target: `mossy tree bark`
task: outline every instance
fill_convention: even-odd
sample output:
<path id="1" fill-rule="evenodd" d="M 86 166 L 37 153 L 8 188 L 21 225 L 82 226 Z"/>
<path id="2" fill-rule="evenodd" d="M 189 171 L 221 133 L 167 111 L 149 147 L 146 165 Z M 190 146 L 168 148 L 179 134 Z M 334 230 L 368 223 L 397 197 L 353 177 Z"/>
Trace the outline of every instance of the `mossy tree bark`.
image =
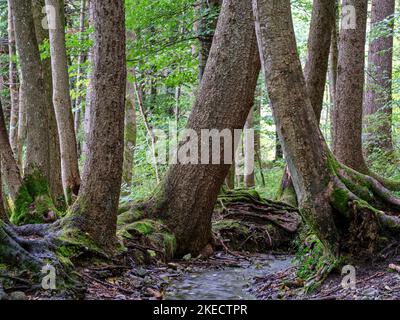
<path id="1" fill-rule="evenodd" d="M 71 103 L 69 79 L 65 35 L 65 25 L 64 0 L 45 0 L 46 6 L 52 6 L 55 11 L 55 18 L 54 16 L 55 28 L 49 28 L 50 47 L 53 85 L 53 101 L 57 123 L 60 144 L 62 177 L 65 194 L 69 205 L 72 201 L 71 196 L 77 196 L 79 191 L 80 183 L 80 176 L 79 172 L 77 147 Z"/>
<path id="2" fill-rule="evenodd" d="M 94 242 L 103 247 L 111 247 L 116 237 L 117 214 L 122 176 L 124 140 L 124 121 L 126 82 L 125 29 L 124 0 L 105 0 L 92 2 L 90 8 L 93 18 L 94 32 L 93 65 L 90 96 L 90 130 L 87 143 L 87 155 L 84 167 L 81 188 L 78 198 L 71 209 L 72 215 L 78 228 L 84 232 L 88 233 Z"/>
<path id="3" fill-rule="evenodd" d="M 260 68 L 259 57 L 255 35 L 254 24 L 250 1 L 228 0 L 223 2 L 219 20 L 202 82 L 200 86 L 199 92 L 188 122 L 187 128 L 195 131 L 200 138 L 202 129 L 210 130 L 214 129 L 220 131 L 227 129 L 233 134 L 234 129 L 243 129 L 249 111 L 253 104 L 255 90 Z M 213 243 L 211 228 L 211 217 L 218 194 L 231 165 L 224 163 L 224 147 L 218 155 L 221 160 L 221 164 L 180 164 L 172 165 L 152 200 L 154 214 L 165 221 L 177 238 L 177 257 L 190 253 L 197 256 L 208 244 Z M 186 141 L 182 141 L 180 145 L 184 145 Z"/>
<path id="4" fill-rule="evenodd" d="M 377 150 L 389 153 L 393 152 L 392 129 L 392 85 L 393 55 L 393 34 L 394 22 L 392 18 L 395 11 L 395 0 L 390 0 L 376 1 L 372 2 L 372 13 L 371 22 L 372 38 L 369 45 L 368 62 L 367 89 L 365 97 L 364 114 L 364 119 L 367 130 L 367 154 Z M 385 33 L 377 37 L 373 35 L 378 29 Z"/>
<path id="5" fill-rule="evenodd" d="M 300 60 L 298 56 L 289 0 L 253 0 L 253 7 L 256 18 L 256 27 L 259 46 L 262 58 L 268 92 L 273 106 L 273 112 L 299 203 L 301 214 L 324 244 L 328 253 L 336 257 L 346 253 L 357 255 L 369 253 L 376 248 L 379 232 L 385 228 L 398 232 L 400 219 L 396 216 L 390 216 L 375 208 L 393 208 L 400 209 L 400 199 L 396 198 L 375 179 L 357 172 L 339 163 L 330 152 L 319 128 L 317 119 L 306 91 L 305 79 L 302 72 Z"/>

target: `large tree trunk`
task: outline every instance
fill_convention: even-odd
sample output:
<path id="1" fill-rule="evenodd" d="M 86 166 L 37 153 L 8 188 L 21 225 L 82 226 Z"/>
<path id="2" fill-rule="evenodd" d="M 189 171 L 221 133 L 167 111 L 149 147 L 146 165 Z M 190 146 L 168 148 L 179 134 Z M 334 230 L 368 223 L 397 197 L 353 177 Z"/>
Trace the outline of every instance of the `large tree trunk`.
<path id="1" fill-rule="evenodd" d="M 26 110 L 27 116 L 27 141 L 25 171 L 25 175 L 31 175 L 37 171 L 50 182 L 49 134 L 48 125 L 48 112 L 44 93 L 45 91 L 42 74 L 42 68 L 35 31 L 35 27 L 32 14 L 32 6 L 30 1 L 20 0 L 12 0 L 11 2 L 14 9 L 14 20 L 16 35 L 16 40 L 24 87 L 26 98 L 29 103 Z"/>
<path id="2" fill-rule="evenodd" d="M 323 100 L 330 52 L 332 31 L 335 25 L 335 1 L 319 0 L 314 0 L 312 15 L 310 26 L 308 45 L 308 54 L 304 72 L 307 89 L 313 109 L 315 113 L 318 122 L 320 121 L 323 104 Z M 277 196 L 278 199 L 292 205 L 296 204 L 293 186 L 288 168 L 285 168 L 284 174 L 281 182 L 280 189 Z M 281 147 L 277 142 L 277 146 Z"/>
<path id="3" fill-rule="evenodd" d="M 376 26 L 385 30 L 385 35 L 370 40 L 368 59 L 367 88 L 365 97 L 364 114 L 364 119 L 367 130 L 367 154 L 379 150 L 389 153 L 393 151 L 392 130 L 392 84 L 393 30 L 394 24 L 390 17 L 395 13 L 395 0 L 381 0 L 379 1 L 373 0 L 372 5 L 371 30 L 376 31 Z"/>
<path id="4" fill-rule="evenodd" d="M 16 59 L 15 32 L 14 28 L 13 15 L 13 8 L 10 0 L 8 0 L 8 24 L 9 56 L 9 85 L 11 100 L 10 128 L 10 142 L 15 158 L 18 153 L 18 120 L 19 108 L 18 77 Z"/>
<path id="5" fill-rule="evenodd" d="M 74 116 L 74 124 L 75 132 L 76 136 L 80 136 L 79 135 L 81 127 L 82 102 L 82 92 L 83 87 L 81 82 L 83 79 L 83 64 L 87 58 L 87 53 L 82 51 L 79 54 L 77 64 L 78 64 L 76 86 L 76 91 L 79 92 L 75 102 L 75 106 L 76 110 Z M 80 37 L 79 42 L 83 45 L 84 38 L 83 37 L 83 33 L 85 32 L 86 28 L 85 24 L 87 3 L 86 0 L 81 0 L 80 19 L 80 27 L 79 25 Z M 81 153 L 81 143 L 79 139 L 77 139 L 78 158 Z"/>
<path id="6" fill-rule="evenodd" d="M 234 0 L 228 0 L 223 3 L 210 54 L 198 95 L 188 122 L 187 128 L 194 131 L 200 139 L 202 129 L 208 130 L 215 129 L 220 132 L 225 129 L 229 130 L 233 135 L 233 129 L 242 129 L 254 99 L 254 94 L 260 67 L 250 1 Z M 175 234 L 177 241 L 177 255 L 181 256 L 188 253 L 195 255 L 212 242 L 211 223 L 211 218 L 217 196 L 231 165 L 224 162 L 224 152 L 222 147 L 219 156 L 223 164 L 177 164 L 171 166 L 157 193 L 153 197 L 154 210 L 167 224 Z M 185 139 L 180 145 L 185 145 Z M 195 156 L 195 160 L 201 160 Z"/>
<path id="7" fill-rule="evenodd" d="M 71 203 L 71 196 L 77 196 L 79 191 L 80 183 L 80 179 L 78 163 L 78 157 L 73 115 L 71 108 L 71 103 L 69 81 L 68 66 L 65 42 L 65 27 L 64 4 L 64 0 L 46 0 L 46 5 L 54 7 L 55 13 L 55 28 L 50 28 L 49 31 L 52 72 L 53 88 L 53 101 L 56 117 L 60 144 L 62 176 L 63 184 L 68 203 Z"/>
<path id="8" fill-rule="evenodd" d="M 368 5 L 368 0 L 343 0 L 343 5 L 350 5 L 354 6 L 356 15 L 355 29 L 347 28 L 342 28 L 340 33 L 339 46 L 338 69 L 335 103 L 333 122 L 334 127 L 333 148 L 334 153 L 338 160 L 344 164 L 360 172 L 367 173 L 368 171 L 364 160 L 362 148 L 362 115 L 363 109 L 365 52 L 366 32 Z"/>
<path id="9" fill-rule="evenodd" d="M 49 185 L 52 197 L 58 207 L 62 207 L 64 204 L 64 193 L 62 184 L 60 147 L 58 131 L 52 95 L 53 93 L 51 63 L 50 57 L 45 59 L 41 60 L 44 89 L 41 93 L 44 97 L 47 110 L 48 122 L 47 131 L 48 129 L 49 159 Z M 43 22 L 46 17 L 46 13 L 42 10 L 45 6 L 45 0 L 33 0 L 32 3 L 33 17 L 37 42 L 39 45 L 49 41 L 49 33 L 48 29 L 43 28 Z M 30 122 L 29 114 L 26 113 L 27 118 Z"/>
<path id="10" fill-rule="evenodd" d="M 125 27 L 124 0 L 104 0 L 93 2 L 90 7 L 93 15 L 94 33 L 92 87 L 90 101 L 90 132 L 88 136 L 87 146 L 88 150 L 83 172 L 81 189 L 77 200 L 71 210 L 80 229 L 85 232 L 99 245 L 105 247 L 113 246 L 116 235 L 117 212 L 121 185 L 122 174 L 124 139 L 124 120 L 126 81 L 125 41 Z"/>
<path id="11" fill-rule="evenodd" d="M 400 209 L 400 199 L 396 198 L 376 180 L 355 171 L 339 163 L 330 152 L 320 130 L 309 98 L 305 89 L 305 80 L 301 70 L 301 64 L 296 51 L 296 44 L 289 0 L 253 0 L 253 7 L 256 18 L 256 28 L 268 91 L 273 107 L 273 112 L 298 199 L 301 213 L 306 222 L 323 242 L 328 252 L 336 256 L 348 253 L 358 255 L 375 250 L 379 231 L 386 229 L 398 232 L 400 219 L 396 216 L 390 216 L 372 206 Z"/>
<path id="12" fill-rule="evenodd" d="M 13 201 L 15 201 L 19 193 L 22 183 L 19 167 L 18 166 L 10 145 L 2 107 L 0 101 L 0 155 L 1 169 L 5 177 L 10 194 Z"/>
<path id="13" fill-rule="evenodd" d="M 244 183 L 246 187 L 250 188 L 255 186 L 254 164 L 255 146 L 254 135 L 252 140 L 248 134 L 244 134 L 243 140 L 245 160 L 245 166 Z M 254 106 L 250 111 L 245 124 L 245 129 L 250 130 L 254 130 Z M 250 170 L 251 167 L 254 170 Z M 246 171 L 246 167 L 247 169 L 249 171 Z"/>

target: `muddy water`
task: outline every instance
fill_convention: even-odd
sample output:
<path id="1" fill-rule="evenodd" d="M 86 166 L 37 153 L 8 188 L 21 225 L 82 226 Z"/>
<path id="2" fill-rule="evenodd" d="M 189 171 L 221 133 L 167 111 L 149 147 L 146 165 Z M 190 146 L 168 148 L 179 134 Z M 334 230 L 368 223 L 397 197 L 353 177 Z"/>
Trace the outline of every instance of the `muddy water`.
<path id="1" fill-rule="evenodd" d="M 292 256 L 282 256 L 260 255 L 250 261 L 245 261 L 238 262 L 238 266 L 234 267 L 227 267 L 215 270 L 199 270 L 188 273 L 177 279 L 172 282 L 168 290 L 166 297 L 167 300 L 195 300 L 199 299 L 210 300 L 252 300 L 256 298 L 247 290 L 254 277 L 261 276 L 275 272 L 283 271 L 291 266 Z"/>

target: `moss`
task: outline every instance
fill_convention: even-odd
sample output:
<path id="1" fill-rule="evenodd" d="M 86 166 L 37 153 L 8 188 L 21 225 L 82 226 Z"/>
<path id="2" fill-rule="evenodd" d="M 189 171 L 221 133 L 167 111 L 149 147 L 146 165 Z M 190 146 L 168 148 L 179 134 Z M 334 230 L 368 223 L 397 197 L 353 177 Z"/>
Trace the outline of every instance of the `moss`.
<path id="1" fill-rule="evenodd" d="M 14 205 L 14 209 L 10 218 L 11 222 L 17 225 L 41 223 L 45 223 L 55 219 L 61 216 L 61 212 L 56 207 L 50 195 L 49 187 L 47 181 L 39 171 L 35 170 L 32 174 L 26 176 L 20 189 Z"/>
<path id="2" fill-rule="evenodd" d="M 118 235 L 120 237 L 126 242 L 134 242 L 158 253 L 156 257 L 149 256 L 149 258 L 171 259 L 174 255 L 176 248 L 176 240 L 174 235 L 170 233 L 166 226 L 160 221 L 148 219 L 144 219 L 125 225 L 119 226 Z M 140 262 L 147 261 L 146 257 L 136 256 L 136 260 Z M 160 256 L 161 251 L 163 254 Z M 143 252 L 139 253 L 143 255 Z M 146 254 L 149 255 L 148 251 Z"/>
<path id="3" fill-rule="evenodd" d="M 143 213 L 141 210 L 137 209 L 132 209 L 128 211 L 120 214 L 119 216 L 118 214 L 118 218 L 117 222 L 118 226 L 122 226 L 125 225 L 130 224 L 141 219 L 143 217 Z"/>
<path id="4" fill-rule="evenodd" d="M 212 227 L 214 231 L 218 232 L 225 229 L 235 229 L 239 231 L 239 233 L 244 234 L 242 235 L 247 236 L 250 232 L 248 228 L 247 228 L 238 221 L 237 220 L 223 219 L 224 220 L 215 221 L 217 222 L 213 223 Z"/>

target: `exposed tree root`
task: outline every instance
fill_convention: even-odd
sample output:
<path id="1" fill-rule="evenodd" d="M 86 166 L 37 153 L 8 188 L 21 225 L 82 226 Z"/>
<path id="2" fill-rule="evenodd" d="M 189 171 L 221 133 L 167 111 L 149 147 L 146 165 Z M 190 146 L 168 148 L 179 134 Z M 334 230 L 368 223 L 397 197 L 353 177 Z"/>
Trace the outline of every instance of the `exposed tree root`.
<path id="1" fill-rule="evenodd" d="M 18 226 L 8 225 L 0 221 L 0 258 L 1 264 L 0 283 L 3 283 L 4 291 L 12 291 L 15 286 L 23 280 L 32 285 L 26 289 L 40 290 L 43 277 L 48 275 L 47 268 L 44 272 L 44 267 L 49 266 L 54 267 L 56 274 L 56 287 L 55 294 L 64 298 L 81 296 L 82 291 L 82 287 L 76 276 L 74 270 L 72 261 L 86 253 L 93 255 L 104 255 L 104 253 L 91 243 L 91 242 L 86 236 L 70 226 L 68 220 L 60 220 L 53 224 L 42 224 Z"/>

